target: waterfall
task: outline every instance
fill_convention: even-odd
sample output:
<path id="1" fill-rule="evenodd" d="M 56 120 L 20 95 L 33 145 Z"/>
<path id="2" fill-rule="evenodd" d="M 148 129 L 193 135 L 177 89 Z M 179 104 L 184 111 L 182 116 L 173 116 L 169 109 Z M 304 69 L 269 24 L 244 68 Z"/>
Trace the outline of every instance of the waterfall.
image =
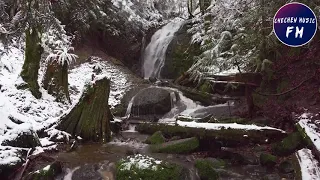
<path id="1" fill-rule="evenodd" d="M 179 30 L 183 23 L 184 22 L 180 19 L 174 19 L 174 20 L 166 25 L 155 33 L 152 37 L 150 42 L 146 48 L 144 52 L 143 58 L 144 62 L 143 67 L 144 78 L 147 79 L 150 77 L 155 77 L 159 78 L 160 76 L 161 69 L 164 65 L 165 61 L 166 51 L 170 43 L 174 37 L 174 34 Z"/>

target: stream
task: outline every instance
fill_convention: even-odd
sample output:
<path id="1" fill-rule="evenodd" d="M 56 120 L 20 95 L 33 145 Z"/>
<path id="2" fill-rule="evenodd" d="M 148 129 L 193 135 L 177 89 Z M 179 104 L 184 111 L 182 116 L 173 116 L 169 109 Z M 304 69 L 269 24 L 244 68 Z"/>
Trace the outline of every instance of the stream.
<path id="1" fill-rule="evenodd" d="M 103 145 L 93 143 L 80 145 L 74 152 L 61 152 L 54 156 L 65 165 L 64 173 L 56 179 L 63 180 L 76 180 L 99 179 L 109 180 L 114 178 L 114 164 L 121 159 L 127 156 L 139 153 L 145 155 L 169 162 L 178 164 L 189 170 L 189 178 L 192 180 L 198 180 L 200 179 L 194 166 L 194 162 L 197 157 L 197 154 L 180 155 L 153 153 L 149 150 L 149 145 L 143 143 L 149 136 L 137 133 L 134 125 L 129 125 L 129 129 L 122 132 L 120 136 L 114 137 L 111 142 Z M 158 123 L 175 123 L 177 116 L 183 116 L 195 118 L 202 118 L 209 115 L 222 116 L 228 116 L 240 106 L 244 106 L 234 101 L 229 101 L 223 104 L 218 104 L 210 106 L 204 106 L 187 97 L 177 89 L 166 87 L 151 86 L 151 87 L 163 89 L 170 92 L 171 110 L 158 119 Z M 144 78 L 147 79 L 151 77 L 159 78 L 160 71 L 164 64 L 166 50 L 169 44 L 174 37 L 175 31 L 176 33 L 184 22 L 180 20 L 176 20 L 171 22 L 164 26 L 153 35 L 150 42 L 145 49 L 143 57 L 144 63 L 142 68 L 144 73 Z M 276 170 L 263 167 L 256 163 L 248 165 L 239 165 L 229 164 L 227 168 L 221 169 L 219 173 L 221 174 L 220 179 L 242 180 L 271 179 L 281 179 L 282 175 Z M 127 106 L 125 116 L 121 119 L 129 119 L 133 117 L 133 107 L 137 97 L 133 96 Z"/>

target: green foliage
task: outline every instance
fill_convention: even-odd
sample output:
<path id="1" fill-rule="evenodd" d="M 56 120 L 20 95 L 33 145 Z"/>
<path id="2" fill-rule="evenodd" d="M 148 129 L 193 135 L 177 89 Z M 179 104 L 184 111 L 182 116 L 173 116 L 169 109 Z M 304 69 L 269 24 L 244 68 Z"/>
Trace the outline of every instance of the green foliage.
<path id="1" fill-rule="evenodd" d="M 208 160 L 196 160 L 195 165 L 198 171 L 198 173 L 201 179 L 213 180 L 217 180 L 219 177 L 219 175 L 214 168 L 215 168 L 215 164 L 212 162 Z"/>

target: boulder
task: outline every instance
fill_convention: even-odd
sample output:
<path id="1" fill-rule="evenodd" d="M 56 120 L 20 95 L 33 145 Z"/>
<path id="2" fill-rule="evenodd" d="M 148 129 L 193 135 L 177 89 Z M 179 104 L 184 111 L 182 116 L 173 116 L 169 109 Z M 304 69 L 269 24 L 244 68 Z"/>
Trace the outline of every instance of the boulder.
<path id="1" fill-rule="evenodd" d="M 134 180 L 138 179 L 143 180 L 165 180 L 169 179 L 171 180 L 190 179 L 188 170 L 176 164 L 174 164 L 155 159 L 151 157 L 146 156 L 139 154 L 133 156 L 129 156 L 119 161 L 116 166 L 117 168 L 116 174 L 117 180 Z"/>
<path id="2" fill-rule="evenodd" d="M 151 136 L 148 138 L 147 137 L 146 143 L 149 144 L 160 144 L 165 142 L 165 139 L 161 131 L 158 131 L 156 132 Z"/>
<path id="3" fill-rule="evenodd" d="M 152 88 L 147 88 L 140 91 L 134 98 L 134 100 L 132 106 L 131 114 L 134 116 L 153 115 L 157 116 L 161 116 L 167 113 L 171 110 L 172 106 L 171 93 L 172 91 L 165 89 L 161 88 L 151 87 Z"/>
<path id="4" fill-rule="evenodd" d="M 157 145 L 153 145 L 151 148 L 152 152 L 157 153 L 164 153 L 181 154 L 188 153 L 192 152 L 198 148 L 199 146 L 199 141 L 197 138 L 193 137 L 193 138 L 182 139 L 165 143 Z"/>
<path id="5" fill-rule="evenodd" d="M 75 170 L 72 176 L 72 180 L 89 180 L 87 179 L 94 180 L 101 180 L 102 178 L 102 177 L 101 173 L 97 171 L 100 167 L 96 164 L 92 165 L 86 164 L 88 165 L 81 166 L 79 169 Z"/>

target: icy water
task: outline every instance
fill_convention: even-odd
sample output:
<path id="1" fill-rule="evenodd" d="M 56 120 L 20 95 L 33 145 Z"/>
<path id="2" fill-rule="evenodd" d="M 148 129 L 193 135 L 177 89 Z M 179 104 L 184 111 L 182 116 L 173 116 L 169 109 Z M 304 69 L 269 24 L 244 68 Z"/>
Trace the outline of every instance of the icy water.
<path id="1" fill-rule="evenodd" d="M 147 46 L 144 52 L 143 59 L 144 63 L 143 66 L 144 78 L 147 79 L 150 77 L 155 77 L 159 78 L 161 69 L 163 67 L 168 46 L 174 37 L 175 32 L 177 32 L 183 23 L 183 21 L 181 20 L 175 19 L 175 20 L 169 23 L 159 30 L 152 36 L 151 41 Z"/>

